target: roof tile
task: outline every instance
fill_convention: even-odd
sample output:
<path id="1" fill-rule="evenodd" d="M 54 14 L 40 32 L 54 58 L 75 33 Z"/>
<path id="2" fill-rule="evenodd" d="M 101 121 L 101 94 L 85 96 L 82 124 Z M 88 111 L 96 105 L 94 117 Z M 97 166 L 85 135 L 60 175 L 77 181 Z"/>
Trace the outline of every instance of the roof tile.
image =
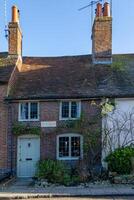
<path id="1" fill-rule="evenodd" d="M 46 99 L 71 98 L 89 98 L 119 96 L 134 96 L 134 55 L 113 55 L 113 66 L 101 65 L 92 65 L 91 55 L 76 56 L 39 58 L 41 57 L 23 57 L 23 63 L 22 70 L 19 74 L 18 81 L 15 90 L 11 90 L 9 98 L 18 99 L 39 99 L 37 98 Z"/>

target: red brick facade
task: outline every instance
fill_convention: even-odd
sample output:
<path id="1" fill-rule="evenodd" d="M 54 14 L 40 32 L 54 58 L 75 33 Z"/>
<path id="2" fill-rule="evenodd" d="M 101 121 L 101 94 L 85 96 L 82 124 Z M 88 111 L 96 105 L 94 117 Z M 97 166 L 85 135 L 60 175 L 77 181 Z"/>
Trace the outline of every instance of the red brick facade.
<path id="1" fill-rule="evenodd" d="M 8 155 L 7 151 L 8 143 L 7 136 L 8 138 L 8 112 L 6 103 L 4 101 L 4 97 L 5 99 L 7 89 L 7 85 L 2 85 L 4 86 L 0 86 L 0 171 L 4 173 L 8 168 L 8 160 L 7 162 Z"/>
<path id="2" fill-rule="evenodd" d="M 60 101 L 55 101 L 45 102 L 41 101 L 43 102 L 39 102 L 39 108 L 40 112 L 39 113 L 40 117 L 39 121 L 35 122 L 22 122 L 31 126 L 36 126 L 41 127 L 41 121 L 56 121 L 57 123 L 57 127 L 55 128 L 41 128 L 41 137 L 40 135 L 41 140 L 40 149 L 40 153 L 41 159 L 56 159 L 57 137 L 58 135 L 66 133 L 74 133 L 74 129 L 73 131 L 69 128 L 58 129 L 58 127 L 62 127 L 60 125 L 66 122 L 62 121 L 59 120 L 60 106 Z M 81 112 L 90 119 L 91 118 L 94 116 L 96 116 L 100 115 L 100 111 L 96 106 L 92 106 L 91 103 L 91 101 L 82 101 L 81 106 Z M 19 101 L 11 104 L 11 114 L 10 118 L 12 118 L 12 125 L 16 122 L 18 121 Z M 17 153 L 17 138 L 15 135 L 14 137 L 12 132 L 13 139 L 13 146 L 12 150 L 13 152 L 12 156 L 13 160 L 13 168 L 15 171 L 16 173 Z M 98 148 L 102 147 L 101 146 L 101 141 L 102 140 L 98 139 Z M 101 128 L 101 121 L 97 121 L 97 126 Z M 100 158 L 101 156 L 101 150 L 100 152 Z M 12 131 L 12 129 L 10 129 L 11 133 Z M 99 164 L 101 164 L 101 159 L 100 162 Z"/>

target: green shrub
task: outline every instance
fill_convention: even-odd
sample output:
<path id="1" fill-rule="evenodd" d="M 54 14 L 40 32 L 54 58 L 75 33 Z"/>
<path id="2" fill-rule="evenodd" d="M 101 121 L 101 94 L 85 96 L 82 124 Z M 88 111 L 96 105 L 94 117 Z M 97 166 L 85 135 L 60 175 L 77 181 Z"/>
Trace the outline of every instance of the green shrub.
<path id="1" fill-rule="evenodd" d="M 26 134 L 36 135 L 40 135 L 41 134 L 41 130 L 40 127 L 31 127 L 20 122 L 16 123 L 15 123 L 12 128 L 12 131 L 14 135 L 18 136 Z"/>
<path id="2" fill-rule="evenodd" d="M 37 177 L 43 179 L 47 179 L 47 181 L 53 183 L 57 183 L 67 185 L 71 182 L 71 177 L 69 173 L 69 171 L 61 161 L 45 160 L 41 161 L 39 161 L 37 165 Z"/>
<path id="3" fill-rule="evenodd" d="M 120 148 L 115 150 L 114 152 L 107 156 L 105 160 L 108 164 L 108 169 L 113 172 L 117 172 L 117 173 L 122 175 L 125 174 L 130 174 L 131 170 L 132 170 L 131 159 L 133 156 L 134 158 L 134 147 L 128 146 L 129 147 Z"/>

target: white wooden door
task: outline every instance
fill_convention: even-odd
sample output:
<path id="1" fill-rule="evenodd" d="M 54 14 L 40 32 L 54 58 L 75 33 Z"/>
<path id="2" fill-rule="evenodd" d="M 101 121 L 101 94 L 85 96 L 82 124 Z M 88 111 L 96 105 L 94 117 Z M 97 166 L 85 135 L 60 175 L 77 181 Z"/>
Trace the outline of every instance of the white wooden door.
<path id="1" fill-rule="evenodd" d="M 40 139 L 35 137 L 30 137 L 24 138 L 22 137 L 18 138 L 18 148 L 17 169 L 17 173 L 18 177 L 33 177 L 35 174 L 36 166 L 37 162 L 40 158 Z"/>

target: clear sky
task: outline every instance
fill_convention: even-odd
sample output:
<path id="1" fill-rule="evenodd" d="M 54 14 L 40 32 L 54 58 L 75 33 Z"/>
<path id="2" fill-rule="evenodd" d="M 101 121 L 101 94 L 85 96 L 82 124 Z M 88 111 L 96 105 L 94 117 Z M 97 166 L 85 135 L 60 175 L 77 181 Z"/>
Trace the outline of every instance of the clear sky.
<path id="1" fill-rule="evenodd" d="M 89 8 L 82 11 L 78 11 L 79 8 L 84 6 L 90 3 L 90 0 L 7 0 L 7 20 L 10 21 L 11 17 L 11 6 L 15 4 L 19 7 L 21 16 L 21 25 L 23 33 L 23 55 L 32 56 L 49 56 L 72 55 L 87 54 L 91 53 L 92 46 L 91 39 L 91 9 Z M 134 0 L 113 0 L 113 53 L 134 53 Z M 7 51 L 7 42 L 4 36 L 4 25 L 5 21 L 4 12 L 4 0 L 0 0 L 0 51 Z"/>

